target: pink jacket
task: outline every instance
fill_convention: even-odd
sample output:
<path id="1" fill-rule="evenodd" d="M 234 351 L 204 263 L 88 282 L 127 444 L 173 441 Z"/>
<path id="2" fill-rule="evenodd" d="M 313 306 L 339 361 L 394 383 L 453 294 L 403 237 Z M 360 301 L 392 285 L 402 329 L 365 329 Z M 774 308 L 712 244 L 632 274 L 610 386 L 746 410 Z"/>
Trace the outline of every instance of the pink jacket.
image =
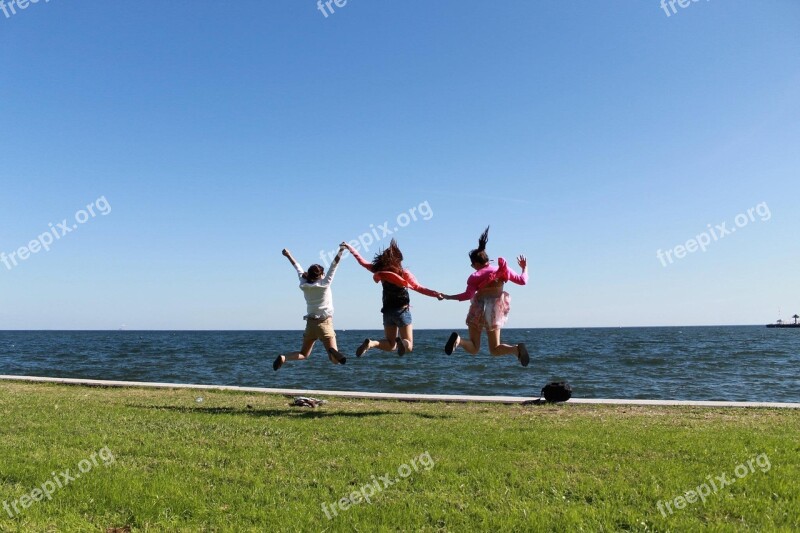
<path id="1" fill-rule="evenodd" d="M 403 287 L 405 287 L 427 296 L 434 297 L 438 296 L 437 292 L 424 287 L 419 284 L 413 274 L 408 270 L 404 268 L 402 276 L 396 274 L 391 272 L 381 272 L 373 273 L 373 278 L 376 283 L 384 281 Z M 348 247 L 352 255 L 361 266 L 372 272 L 372 263 L 364 259 L 355 249 Z"/>
<path id="2" fill-rule="evenodd" d="M 460 301 L 465 301 L 471 299 L 479 290 L 496 281 L 508 282 L 509 281 L 519 285 L 526 285 L 528 278 L 527 271 L 519 275 L 509 268 L 505 258 L 498 258 L 498 265 L 488 265 L 470 275 L 467 281 L 467 287 L 464 293 L 454 295 L 453 299 Z"/>

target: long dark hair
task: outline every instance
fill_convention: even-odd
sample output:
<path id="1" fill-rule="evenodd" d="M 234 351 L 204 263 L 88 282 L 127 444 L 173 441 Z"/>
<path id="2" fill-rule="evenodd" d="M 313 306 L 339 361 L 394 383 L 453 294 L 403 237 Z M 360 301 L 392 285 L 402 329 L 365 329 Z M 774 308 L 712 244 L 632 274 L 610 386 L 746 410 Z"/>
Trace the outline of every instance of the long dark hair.
<path id="1" fill-rule="evenodd" d="M 372 272 L 389 271 L 402 276 L 403 270 L 402 263 L 403 255 L 399 248 L 395 239 L 392 239 L 388 248 L 376 254 L 372 262 Z"/>
<path id="2" fill-rule="evenodd" d="M 307 271 L 302 274 L 302 278 L 309 284 L 314 283 L 320 279 L 321 279 L 324 274 L 324 269 L 321 265 L 317 264 L 312 264 Z"/>
<path id="3" fill-rule="evenodd" d="M 469 252 L 469 257 L 472 263 L 480 265 L 486 265 L 489 261 L 489 257 L 485 250 L 488 242 L 489 225 L 481 235 L 478 242 L 478 248 L 474 249 Z"/>

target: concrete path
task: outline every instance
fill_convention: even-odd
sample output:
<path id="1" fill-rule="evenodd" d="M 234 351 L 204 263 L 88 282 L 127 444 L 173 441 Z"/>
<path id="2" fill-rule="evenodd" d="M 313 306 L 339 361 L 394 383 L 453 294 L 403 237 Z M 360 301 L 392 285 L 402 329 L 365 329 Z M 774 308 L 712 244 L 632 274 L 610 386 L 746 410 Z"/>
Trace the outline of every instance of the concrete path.
<path id="1" fill-rule="evenodd" d="M 316 396 L 367 399 L 434 402 L 467 402 L 517 404 L 533 401 L 537 397 L 481 396 L 456 395 L 378 393 L 341 391 L 308 390 L 229 386 L 119 381 L 0 375 L 0 380 L 106 387 L 129 387 L 175 389 L 217 390 L 298 396 Z M 623 405 L 632 406 L 667 406 L 777 408 L 800 409 L 800 403 L 735 402 L 715 401 L 634 400 L 620 399 L 589 399 L 573 398 L 568 403 L 573 404 Z"/>

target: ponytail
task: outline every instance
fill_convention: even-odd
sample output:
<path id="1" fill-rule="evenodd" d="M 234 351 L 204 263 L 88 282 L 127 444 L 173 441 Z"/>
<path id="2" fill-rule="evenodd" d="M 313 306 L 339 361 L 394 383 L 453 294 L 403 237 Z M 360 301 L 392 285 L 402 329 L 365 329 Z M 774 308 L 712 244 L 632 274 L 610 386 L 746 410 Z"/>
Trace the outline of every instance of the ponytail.
<path id="1" fill-rule="evenodd" d="M 485 251 L 488 241 L 489 226 L 487 226 L 487 227 L 484 231 L 479 238 L 479 245 L 477 249 L 479 251 Z"/>
<path id="2" fill-rule="evenodd" d="M 486 265 L 489 261 L 489 257 L 485 250 L 488 243 L 489 225 L 487 227 L 481 235 L 480 235 L 477 248 L 470 251 L 469 255 L 471 262 L 480 265 Z"/>

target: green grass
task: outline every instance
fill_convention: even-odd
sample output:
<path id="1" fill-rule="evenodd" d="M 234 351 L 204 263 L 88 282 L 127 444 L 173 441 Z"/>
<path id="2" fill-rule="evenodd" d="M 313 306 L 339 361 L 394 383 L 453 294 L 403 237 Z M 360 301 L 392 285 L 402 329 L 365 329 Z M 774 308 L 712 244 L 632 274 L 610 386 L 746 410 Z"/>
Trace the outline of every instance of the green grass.
<path id="1" fill-rule="evenodd" d="M 599 531 L 795 530 L 800 529 L 800 412 L 791 410 L 584 406 L 521 406 L 406 403 L 331 399 L 329 404 L 316 410 L 289 407 L 285 397 L 209 391 L 92 388 L 4 382 L 0 386 L 0 503 L 14 501 L 68 467 L 75 473 L 79 462 L 106 446 L 116 458 L 107 468 L 101 463 L 42 502 L 35 502 L 13 518 L 0 508 L 0 531 L 104 531 L 108 528 L 129 526 L 133 531 L 322 531 L 426 530 L 431 531 Z M 706 482 L 706 476 L 733 475 L 736 467 L 763 453 L 769 458 L 770 470 L 759 468 L 707 498 L 665 517 L 657 510 L 657 501 L 669 501 Z M 390 487 L 328 520 L 321 509 L 385 474 L 397 477 L 398 468 L 427 452 L 432 461 Z"/>

